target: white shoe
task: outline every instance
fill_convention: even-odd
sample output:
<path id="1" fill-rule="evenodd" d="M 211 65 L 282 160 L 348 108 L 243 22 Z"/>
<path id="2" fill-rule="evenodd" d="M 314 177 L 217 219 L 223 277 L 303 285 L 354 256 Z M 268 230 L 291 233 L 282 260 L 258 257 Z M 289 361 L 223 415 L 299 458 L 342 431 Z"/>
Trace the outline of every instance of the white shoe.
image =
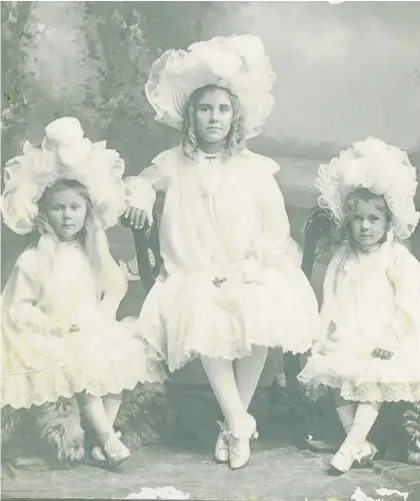
<path id="1" fill-rule="evenodd" d="M 229 461 L 229 440 L 230 432 L 226 429 L 225 424 L 221 422 L 217 422 L 221 430 L 218 436 L 215 448 L 215 457 L 217 461 L 225 463 Z"/>
<path id="2" fill-rule="evenodd" d="M 105 462 L 107 461 L 103 448 L 98 444 L 92 448 L 91 453 L 91 457 L 94 461 Z M 116 438 L 120 439 L 121 437 L 121 431 L 120 433 L 119 431 L 115 433 Z"/>
<path id="3" fill-rule="evenodd" d="M 93 461 L 106 462 L 106 457 L 101 446 L 100 445 L 96 445 L 92 448 L 91 453 L 91 459 L 95 460 Z"/>
<path id="4" fill-rule="evenodd" d="M 360 447 L 348 446 L 342 446 L 336 454 L 331 458 L 330 466 L 339 473 L 345 473 L 350 470 L 355 462 L 361 465 L 366 464 L 374 458 L 377 452 L 376 447 L 366 440 Z"/>
<path id="5" fill-rule="evenodd" d="M 250 458 L 250 440 L 259 438 L 255 419 L 249 414 L 247 414 L 242 428 L 231 433 L 229 440 L 229 460 L 231 469 L 238 469 L 244 467 L 248 462 Z"/>
<path id="6" fill-rule="evenodd" d="M 352 468 L 353 464 L 356 459 L 356 454 L 353 448 L 348 446 L 342 446 L 332 458 L 330 462 L 330 466 L 334 469 L 330 473 L 343 474 L 347 472 Z"/>
<path id="7" fill-rule="evenodd" d="M 104 445 L 104 451 L 107 459 L 109 463 L 115 465 L 119 464 L 125 460 L 131 455 L 130 451 L 123 443 L 119 438 L 122 435 L 116 434 L 112 435 Z"/>
<path id="8" fill-rule="evenodd" d="M 378 450 L 375 445 L 370 442 L 366 441 L 365 441 L 361 448 L 359 452 L 356 460 L 360 465 L 361 467 L 365 466 L 371 462 L 374 458 L 378 452 Z"/>

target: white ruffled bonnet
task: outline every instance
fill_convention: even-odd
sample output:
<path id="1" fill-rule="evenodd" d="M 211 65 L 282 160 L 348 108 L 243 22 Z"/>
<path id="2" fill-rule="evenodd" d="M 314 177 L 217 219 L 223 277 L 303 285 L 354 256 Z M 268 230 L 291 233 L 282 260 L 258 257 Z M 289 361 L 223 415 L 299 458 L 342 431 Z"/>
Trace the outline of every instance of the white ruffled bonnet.
<path id="1" fill-rule="evenodd" d="M 217 37 L 190 45 L 187 50 L 167 50 L 153 63 L 145 89 L 146 97 L 156 112 L 155 120 L 182 131 L 184 108 L 190 97 L 196 89 L 212 84 L 226 88 L 238 97 L 244 112 L 246 137 L 254 137 L 260 133 L 261 127 L 269 115 L 274 104 L 274 98 L 271 93 L 276 79 L 260 38 L 252 35 L 242 35 L 227 37 Z"/>
<path id="2" fill-rule="evenodd" d="M 419 214 L 415 209 L 414 200 L 417 186 L 416 171 L 405 152 L 376 138 L 369 138 L 363 141 L 357 142 L 351 147 L 341 152 L 338 157 L 332 159 L 329 164 L 321 165 L 318 170 L 316 185 L 322 193 L 317 200 L 319 206 L 330 210 L 339 224 L 344 219 L 343 206 L 347 196 L 356 189 L 360 187 L 366 188 L 376 195 L 383 195 L 393 216 L 392 220 L 394 233 L 399 239 L 404 240 L 410 237 L 418 224 Z"/>
<path id="3" fill-rule="evenodd" d="M 51 186 L 60 179 L 76 179 L 88 189 L 94 212 L 103 229 L 114 226 L 126 207 L 126 196 L 122 177 L 126 166 L 116 150 L 106 149 L 106 141 L 93 143 L 86 137 L 78 119 L 71 117 L 64 117 L 53 121 L 45 128 L 45 135 L 40 148 L 35 148 L 27 141 L 23 147 L 23 154 L 8 161 L 4 169 L 4 189 L 1 202 L 1 211 L 6 225 L 21 236 L 34 230 L 38 208 L 37 204 L 47 187 Z"/>

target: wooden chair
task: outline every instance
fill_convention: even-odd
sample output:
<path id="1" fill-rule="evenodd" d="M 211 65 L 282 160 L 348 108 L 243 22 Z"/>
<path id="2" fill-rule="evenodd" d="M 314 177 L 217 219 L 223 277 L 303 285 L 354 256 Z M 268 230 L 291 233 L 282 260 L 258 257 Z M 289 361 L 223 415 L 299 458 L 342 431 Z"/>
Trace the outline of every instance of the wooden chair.
<path id="1" fill-rule="evenodd" d="M 156 213 L 153 227 L 140 230 L 132 229 L 140 278 L 147 293 L 151 288 L 159 272 L 162 261 L 160 253 L 158 233 L 159 219 L 159 214 Z M 315 207 L 310 213 L 306 221 L 304 229 L 304 245 L 302 269 L 310 281 L 313 269 L 320 243 L 321 242 L 330 238 L 333 227 L 333 219 L 332 215 L 329 211 Z M 295 396 L 301 396 L 301 390 L 297 382 L 296 377 L 301 369 L 300 357 L 287 353 L 284 356 L 285 371 L 288 393 Z M 151 252 L 153 256 L 151 260 Z"/>
<path id="2" fill-rule="evenodd" d="M 138 229 L 132 228 L 128 222 L 122 217 L 121 224 L 126 227 L 131 229 L 133 237 L 135 248 L 137 262 L 140 279 L 147 294 L 152 287 L 158 275 L 163 262 L 160 251 L 158 228 L 160 220 L 160 212 L 154 211 L 154 223 L 151 228 L 147 223 L 143 229 Z"/>
<path id="3" fill-rule="evenodd" d="M 317 207 L 311 210 L 305 222 L 304 231 L 304 239 L 302 263 L 301 268 L 310 282 L 311 280 L 316 259 L 322 252 L 322 242 L 330 242 L 334 227 L 333 216 L 330 211 Z M 299 355 L 294 355 L 290 353 L 284 353 L 284 368 L 286 380 L 286 387 L 290 398 L 296 401 L 303 399 L 303 392 L 297 380 L 297 376 L 302 369 L 301 358 Z"/>
<path id="4" fill-rule="evenodd" d="M 332 243 L 332 237 L 335 227 L 333 214 L 328 210 L 317 207 L 311 211 L 305 223 L 304 232 L 304 246 L 302 264 L 302 269 L 308 279 L 311 280 L 314 266 L 316 259 L 325 252 L 326 248 Z"/>

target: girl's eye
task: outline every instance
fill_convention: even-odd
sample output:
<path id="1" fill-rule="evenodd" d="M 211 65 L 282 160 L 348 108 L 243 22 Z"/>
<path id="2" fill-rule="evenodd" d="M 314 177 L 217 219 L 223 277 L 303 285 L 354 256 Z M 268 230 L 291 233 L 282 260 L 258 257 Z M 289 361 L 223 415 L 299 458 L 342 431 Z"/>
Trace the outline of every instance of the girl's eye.
<path id="1" fill-rule="evenodd" d="M 209 111 L 210 107 L 206 105 L 201 105 L 198 107 L 198 111 L 205 112 Z"/>
<path id="2" fill-rule="evenodd" d="M 379 220 L 379 217 L 377 216 L 370 216 L 369 220 L 372 222 L 375 222 Z"/>
<path id="3" fill-rule="evenodd" d="M 231 108 L 229 107 L 231 106 L 225 105 L 221 105 L 219 109 L 220 109 L 220 111 L 224 113 L 229 112 Z"/>
<path id="4" fill-rule="evenodd" d="M 74 204 L 70 207 L 74 210 L 76 210 L 81 208 L 80 205 L 76 204 Z"/>

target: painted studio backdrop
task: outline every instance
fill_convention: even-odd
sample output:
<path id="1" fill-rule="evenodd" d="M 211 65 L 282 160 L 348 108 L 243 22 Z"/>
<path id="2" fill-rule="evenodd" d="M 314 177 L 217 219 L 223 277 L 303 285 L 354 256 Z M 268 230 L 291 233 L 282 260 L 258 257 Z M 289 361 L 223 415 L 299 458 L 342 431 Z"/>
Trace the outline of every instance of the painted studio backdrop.
<path id="1" fill-rule="evenodd" d="M 44 126 L 55 117 L 73 115 L 80 119 L 89 137 L 105 139 L 123 155 L 128 176 L 136 174 L 161 150 L 176 143 L 178 135 L 153 120 L 153 112 L 144 95 L 144 85 L 152 62 L 169 47 L 185 47 L 194 41 L 220 35 L 251 33 L 262 38 L 277 77 L 275 92 L 276 104 L 262 135 L 250 142 L 251 150 L 274 158 L 282 166 L 278 178 L 284 194 L 294 237 L 301 244 L 303 221 L 316 202 L 314 183 L 317 167 L 338 152 L 340 148 L 370 135 L 379 137 L 408 151 L 414 165 L 420 166 L 420 38 L 416 13 L 418 6 L 411 4 L 384 3 L 379 5 L 344 5 L 242 2 L 167 2 L 164 6 L 153 2 L 2 2 L 2 163 L 17 154 L 26 136 L 35 145 L 41 141 Z M 3 227 L 2 285 L 7 278 L 14 261 L 24 245 L 24 240 Z M 118 228 L 109 232 L 112 249 L 117 259 L 130 257 L 134 250 L 130 231 Z M 129 299 L 143 293 L 140 284 L 134 283 L 121 308 L 125 315 L 138 313 L 138 300 Z M 202 378 L 192 365 L 176 376 L 188 380 Z"/>
<path id="2" fill-rule="evenodd" d="M 126 176 L 137 175 L 160 152 L 178 143 L 178 133 L 154 120 L 155 112 L 147 101 L 144 88 L 153 62 L 166 50 L 186 48 L 192 43 L 218 36 L 252 34 L 261 38 L 277 78 L 274 90 L 275 106 L 260 135 L 249 142 L 249 149 L 273 159 L 281 166 L 276 178 L 283 193 L 294 239 L 303 247 L 305 219 L 317 203 L 317 191 L 314 184 L 318 167 L 355 142 L 372 136 L 405 150 L 420 178 L 420 8 L 417 2 L 346 2 L 339 4 L 319 2 L 77 2 L 1 2 L 2 54 L 2 164 L 20 153 L 25 139 L 38 146 L 42 140 L 45 126 L 54 119 L 65 116 L 77 117 L 91 141 L 106 140 L 109 148 L 116 148 L 125 162 Z M 3 288 L 16 260 L 27 244 L 26 239 L 11 232 L 2 221 L 1 284 Z M 169 390 L 171 402 L 178 413 L 178 421 L 189 433 L 201 418 L 196 395 L 177 400 L 179 390 Z M 107 231 L 112 253 L 117 261 L 133 257 L 135 251 L 132 232 L 127 228 L 117 226 Z M 171 383 L 180 383 L 177 387 L 209 386 L 199 360 L 171 375 Z M 140 281 L 132 281 L 118 312 L 119 319 L 138 314 L 146 293 Z M 282 371 L 279 353 L 271 349 L 260 384 L 267 389 Z M 163 396 L 149 412 L 139 435 L 153 439 L 159 434 L 153 431 L 164 403 Z M 325 263 L 317 263 L 312 278 L 312 286 L 320 299 Z M 409 240 L 412 253 L 420 260 L 420 227 Z M 131 416 L 123 413 L 121 419 L 127 432 Z M 420 211 L 420 190 L 416 190 L 415 207 Z M 162 422 L 173 418 L 162 412 Z M 185 410 L 194 407 L 194 417 Z M 202 490 L 203 499 L 212 491 Z M 137 440 L 133 431 L 131 441 Z"/>

